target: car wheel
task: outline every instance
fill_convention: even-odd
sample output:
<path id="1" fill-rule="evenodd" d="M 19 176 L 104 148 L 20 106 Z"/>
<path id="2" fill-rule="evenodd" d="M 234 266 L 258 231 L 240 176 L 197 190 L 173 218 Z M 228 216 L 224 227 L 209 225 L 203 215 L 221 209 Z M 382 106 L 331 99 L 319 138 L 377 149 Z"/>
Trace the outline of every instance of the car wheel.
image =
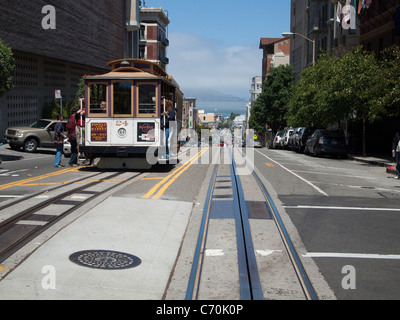
<path id="1" fill-rule="evenodd" d="M 24 143 L 23 148 L 25 152 L 33 153 L 36 152 L 38 145 L 37 141 L 34 139 L 27 139 Z"/>

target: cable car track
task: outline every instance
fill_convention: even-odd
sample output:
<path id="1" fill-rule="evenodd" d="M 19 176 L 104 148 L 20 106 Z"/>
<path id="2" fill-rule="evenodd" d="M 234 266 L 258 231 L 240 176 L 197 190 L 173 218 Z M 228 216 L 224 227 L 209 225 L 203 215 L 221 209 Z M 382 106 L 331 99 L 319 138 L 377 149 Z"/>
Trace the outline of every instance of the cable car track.
<path id="1" fill-rule="evenodd" d="M 233 216 L 235 220 L 240 292 L 240 300 L 263 300 L 264 298 L 252 239 L 252 235 L 249 220 L 249 209 L 246 203 L 240 178 L 237 174 L 236 164 L 231 153 L 230 165 L 230 177 L 232 182 L 233 200 Z M 220 164 L 216 164 L 212 176 L 209 186 L 198 236 L 191 270 L 186 291 L 186 300 L 195 300 L 199 299 L 200 287 L 207 242 L 212 203 Z M 282 219 L 266 188 L 257 174 L 253 170 L 252 174 L 265 198 L 265 202 L 278 230 L 287 253 L 292 264 L 305 298 L 308 300 L 319 300 L 315 291 L 285 227 Z"/>
<path id="2" fill-rule="evenodd" d="M 0 264 L 21 248 L 46 230 L 78 209 L 101 195 L 110 191 L 125 183 L 141 176 L 143 173 L 128 174 L 119 172 L 110 174 L 99 174 L 91 177 L 92 180 L 80 179 L 58 187 L 46 191 L 46 199 L 33 206 L 26 205 L 28 208 L 5 220 L 0 223 Z M 0 212 L 6 209 L 11 209 L 22 201 L 26 202 L 38 196 L 38 193 L 15 203 L 8 204 L 0 208 Z M 64 205 L 64 211 L 49 213 L 49 206 L 56 205 Z M 89 191 L 95 186 L 112 181 L 111 186 L 106 187 L 100 191 Z M 82 185 L 71 189 L 71 185 L 82 182 Z M 62 193 L 53 194 L 61 189 Z M 75 196 L 75 201 L 73 194 L 85 196 Z M 121 181 L 117 179 L 125 176 Z M 93 177 L 99 178 L 93 181 Z M 64 192 L 62 188 L 66 189 Z"/>

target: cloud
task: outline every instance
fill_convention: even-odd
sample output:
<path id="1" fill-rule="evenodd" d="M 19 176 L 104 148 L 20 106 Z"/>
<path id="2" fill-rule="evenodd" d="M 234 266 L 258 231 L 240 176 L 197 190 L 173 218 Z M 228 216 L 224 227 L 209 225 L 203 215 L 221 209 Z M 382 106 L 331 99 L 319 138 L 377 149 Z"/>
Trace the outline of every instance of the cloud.
<path id="1" fill-rule="evenodd" d="M 194 34 L 178 32 L 169 33 L 170 46 L 167 54 L 170 61 L 167 71 L 171 75 L 177 80 L 183 90 L 186 88 L 193 89 L 212 89 L 244 98 L 249 98 L 249 94 L 251 79 L 255 76 L 261 74 L 262 56 L 261 50 L 256 47 L 236 46 L 224 47 L 221 42 L 215 39 L 206 39 Z"/>

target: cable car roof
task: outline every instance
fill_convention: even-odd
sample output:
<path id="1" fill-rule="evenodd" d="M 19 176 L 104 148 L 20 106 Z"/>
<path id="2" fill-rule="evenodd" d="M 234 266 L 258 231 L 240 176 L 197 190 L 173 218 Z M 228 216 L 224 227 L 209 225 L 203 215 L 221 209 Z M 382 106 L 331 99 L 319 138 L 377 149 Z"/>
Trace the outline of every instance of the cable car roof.
<path id="1" fill-rule="evenodd" d="M 112 61 L 107 64 L 111 69 L 111 71 L 107 73 L 101 75 L 87 76 L 84 77 L 85 80 L 116 80 L 120 79 L 129 80 L 161 80 L 169 82 L 172 85 L 179 88 L 179 86 L 174 79 L 165 72 L 160 66 L 155 63 L 146 60 L 138 59 L 120 59 Z"/>

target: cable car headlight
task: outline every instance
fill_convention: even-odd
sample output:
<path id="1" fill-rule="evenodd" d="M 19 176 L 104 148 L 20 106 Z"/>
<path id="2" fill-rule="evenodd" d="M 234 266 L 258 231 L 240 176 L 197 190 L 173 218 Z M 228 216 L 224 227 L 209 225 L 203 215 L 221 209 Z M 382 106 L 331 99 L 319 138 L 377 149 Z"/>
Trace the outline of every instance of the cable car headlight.
<path id="1" fill-rule="evenodd" d="M 118 135 L 121 139 L 122 138 L 126 137 L 127 133 L 126 129 L 124 128 L 120 128 L 118 131 Z"/>

